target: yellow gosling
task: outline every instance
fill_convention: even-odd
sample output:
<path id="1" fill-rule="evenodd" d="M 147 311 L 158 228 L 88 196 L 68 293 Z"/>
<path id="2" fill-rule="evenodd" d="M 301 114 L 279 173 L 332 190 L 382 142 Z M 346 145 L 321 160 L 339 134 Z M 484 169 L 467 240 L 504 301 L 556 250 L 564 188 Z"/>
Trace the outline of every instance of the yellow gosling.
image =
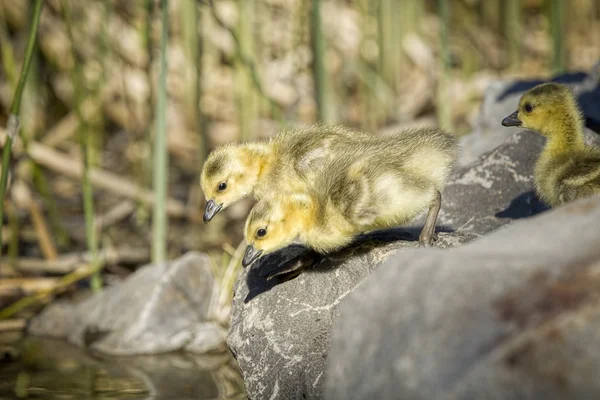
<path id="1" fill-rule="evenodd" d="M 303 192 L 326 158 L 345 151 L 347 146 L 351 146 L 357 141 L 372 137 L 368 134 L 349 130 L 339 126 L 326 126 L 317 125 L 306 128 L 284 131 L 267 141 L 223 145 L 211 152 L 204 165 L 201 175 L 201 186 L 207 201 L 203 219 L 206 224 L 220 211 L 246 196 L 251 195 L 258 199 L 273 191 L 293 191 Z"/>
<path id="2" fill-rule="evenodd" d="M 558 83 L 546 83 L 537 86 L 524 93 L 520 100 L 518 109 L 502 121 L 503 126 L 518 126 L 533 130 L 546 137 L 546 144 L 536 163 L 534 174 L 535 189 L 539 197 L 550 206 L 555 206 L 591 195 L 600 193 L 600 149 L 594 146 L 589 146 L 584 143 L 583 129 L 584 125 L 582 114 L 570 89 Z"/>
<path id="3" fill-rule="evenodd" d="M 261 256 L 286 246 L 298 240 L 304 245 L 320 254 L 327 254 L 348 245 L 357 235 L 371 231 L 397 226 L 407 222 L 429 208 L 427 220 L 419 239 L 422 246 L 432 245 L 437 217 L 441 203 L 441 192 L 455 160 L 457 151 L 455 136 L 437 129 L 427 128 L 401 132 L 395 135 L 376 137 L 360 142 L 340 156 L 326 160 L 322 169 L 306 192 L 295 193 L 277 192 L 260 200 L 251 211 L 245 225 L 245 236 L 248 246 L 243 261 L 244 266 L 249 265 Z"/>

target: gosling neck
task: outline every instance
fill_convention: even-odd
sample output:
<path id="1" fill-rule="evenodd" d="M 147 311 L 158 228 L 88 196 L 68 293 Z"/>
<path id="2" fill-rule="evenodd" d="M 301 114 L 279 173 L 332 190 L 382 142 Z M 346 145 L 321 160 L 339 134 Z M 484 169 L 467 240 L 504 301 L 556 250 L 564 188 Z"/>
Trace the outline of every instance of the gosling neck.
<path id="1" fill-rule="evenodd" d="M 272 155 L 272 150 L 267 143 L 246 143 L 241 145 L 240 146 L 240 151 L 247 173 L 255 177 L 258 182 L 264 175 L 268 174 L 273 166 Z"/>
<path id="2" fill-rule="evenodd" d="M 313 200 L 307 200 L 307 202 L 300 206 L 296 205 L 296 208 L 294 212 L 295 217 L 295 221 L 293 222 L 293 226 L 297 227 L 298 235 L 301 241 L 305 242 L 309 241 L 310 233 L 314 231 L 317 220 L 317 208 Z"/>
<path id="3" fill-rule="evenodd" d="M 583 133 L 583 122 L 580 117 L 569 117 L 557 123 L 550 125 L 543 134 L 547 137 L 547 141 L 544 151 L 555 156 L 560 154 L 583 149 L 585 145 Z"/>

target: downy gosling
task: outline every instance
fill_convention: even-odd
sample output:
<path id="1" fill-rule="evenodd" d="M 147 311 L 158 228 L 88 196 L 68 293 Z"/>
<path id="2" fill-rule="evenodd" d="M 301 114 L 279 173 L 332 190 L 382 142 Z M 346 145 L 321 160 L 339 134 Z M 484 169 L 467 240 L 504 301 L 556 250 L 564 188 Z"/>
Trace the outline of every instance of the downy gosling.
<path id="1" fill-rule="evenodd" d="M 583 197 L 600 193 L 600 148 L 584 144 L 583 128 L 584 124 L 582 114 L 570 89 L 563 85 L 555 83 L 546 83 L 537 86 L 524 93 L 520 100 L 518 109 L 502 121 L 502 126 L 518 126 L 536 131 L 546 137 L 546 144 L 536 163 L 534 174 L 535 190 L 541 200 L 553 207 Z"/>
<path id="2" fill-rule="evenodd" d="M 205 162 L 201 175 L 201 186 L 207 201 L 203 218 L 205 223 L 209 222 L 218 212 L 246 196 L 251 195 L 257 199 L 272 191 L 304 191 L 306 185 L 319 170 L 325 158 L 346 151 L 346 146 L 351 145 L 357 141 L 372 137 L 370 134 L 349 130 L 339 126 L 315 125 L 310 127 L 281 132 L 267 141 L 252 142 L 239 144 L 227 144 L 212 151 Z"/>
<path id="3" fill-rule="evenodd" d="M 246 267 L 263 255 L 284 247 L 298 240 L 307 247 L 320 254 L 327 254 L 348 245 L 357 235 L 371 231 L 398 226 L 409 221 L 428 208 L 429 212 L 419 239 L 421 245 L 427 246 L 432 244 L 437 217 L 441 204 L 441 191 L 456 159 L 457 143 L 454 135 L 435 128 L 424 128 L 402 132 L 398 134 L 375 137 L 359 143 L 340 156 L 326 160 L 321 172 L 306 192 L 296 193 L 278 192 L 260 200 L 252 209 L 246 222 L 245 237 L 248 244 L 242 263 Z"/>

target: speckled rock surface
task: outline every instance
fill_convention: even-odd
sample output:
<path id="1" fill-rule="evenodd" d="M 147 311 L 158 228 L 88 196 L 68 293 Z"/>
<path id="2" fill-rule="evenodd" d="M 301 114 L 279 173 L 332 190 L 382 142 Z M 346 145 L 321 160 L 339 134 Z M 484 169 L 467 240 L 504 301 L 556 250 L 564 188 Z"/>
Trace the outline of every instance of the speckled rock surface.
<path id="1" fill-rule="evenodd" d="M 225 333 L 223 328 L 205 321 L 213 287 L 213 280 L 208 257 L 204 254 L 192 252 L 178 259 L 170 262 L 146 266 L 139 269 L 120 285 L 107 288 L 80 303 L 60 302 L 53 303 L 31 321 L 28 330 L 33 335 L 65 338 L 70 342 L 79 346 L 87 346 L 94 350 L 105 354 L 118 355 L 151 354 L 179 350 L 206 352 L 224 347 Z"/>
<path id="2" fill-rule="evenodd" d="M 597 378 L 600 359 L 600 195 L 578 201 L 518 223 L 451 251 L 431 250 L 397 252 L 367 278 L 341 305 L 341 313 L 334 326 L 326 376 L 326 400 L 397 399 L 600 399 L 600 382 Z"/>
<path id="3" fill-rule="evenodd" d="M 303 251 L 302 247 L 289 247 L 246 270 L 236 283 L 228 344 L 238 361 L 243 374 L 249 399 L 255 400 L 268 399 L 318 399 L 322 397 L 326 358 L 332 321 L 338 313 L 338 306 L 368 274 L 392 255 L 417 246 L 415 239 L 407 242 L 408 235 L 400 231 L 385 231 L 362 237 L 359 244 L 334 255 L 301 274 L 297 278 L 283 282 L 277 280 L 265 281 L 264 273 L 277 268 L 280 262 Z M 443 248 L 454 247 L 473 239 L 474 235 L 453 233 L 441 233 L 435 246 Z"/>

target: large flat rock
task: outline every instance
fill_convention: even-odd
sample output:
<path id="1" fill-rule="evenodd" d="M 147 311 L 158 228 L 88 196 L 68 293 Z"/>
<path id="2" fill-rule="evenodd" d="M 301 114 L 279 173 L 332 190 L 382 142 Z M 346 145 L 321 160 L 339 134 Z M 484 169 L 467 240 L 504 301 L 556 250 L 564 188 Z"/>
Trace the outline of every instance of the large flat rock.
<path id="1" fill-rule="evenodd" d="M 322 396 L 325 377 L 326 359 L 332 322 L 338 312 L 338 307 L 363 279 L 383 262 L 393 255 L 417 246 L 416 238 L 407 240 L 411 236 L 398 230 L 380 232 L 361 238 L 359 243 L 330 257 L 293 279 L 283 282 L 276 280 L 266 281 L 263 274 L 278 267 L 282 261 L 304 251 L 299 247 L 290 247 L 265 259 L 262 263 L 248 268 L 236 283 L 228 343 L 242 370 L 249 399 L 318 399 Z M 439 236 L 436 246 L 444 248 L 457 246 L 475 237 L 468 234 L 444 233 Z"/>
<path id="2" fill-rule="evenodd" d="M 326 377 L 326 400 L 373 399 L 600 399 L 600 382 L 597 378 L 600 360 L 600 196 L 577 201 L 517 223 L 451 251 L 432 249 L 421 251 L 408 250 L 393 255 L 345 299 L 334 327 Z"/>

